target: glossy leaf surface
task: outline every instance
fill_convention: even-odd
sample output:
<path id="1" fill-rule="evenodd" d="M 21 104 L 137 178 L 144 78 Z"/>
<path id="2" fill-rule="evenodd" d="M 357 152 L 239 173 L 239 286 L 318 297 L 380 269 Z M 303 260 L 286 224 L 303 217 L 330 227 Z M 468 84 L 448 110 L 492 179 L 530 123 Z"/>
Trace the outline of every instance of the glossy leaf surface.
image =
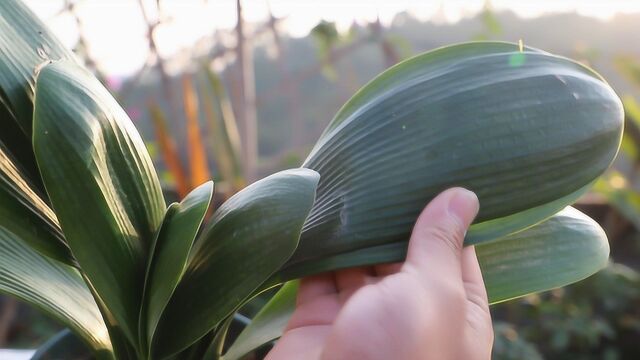
<path id="1" fill-rule="evenodd" d="M 417 56 L 387 70 L 363 88 L 339 111 L 303 165 L 317 171 L 323 176 L 318 188 L 318 199 L 305 226 L 299 247 L 289 266 L 406 240 L 420 211 L 438 192 L 453 186 L 461 186 L 476 192 L 481 204 L 476 224 L 509 217 L 494 233 L 485 233 L 482 238 L 487 241 L 504 235 L 504 228 L 513 232 L 535 224 L 572 202 L 576 195 L 607 168 L 616 154 L 622 134 L 623 114 L 620 100 L 609 86 L 593 71 L 568 59 L 528 48 L 521 53 L 515 43 L 468 43 L 442 48 Z M 536 217 L 527 215 L 532 208 L 538 208 Z M 472 238 L 476 229 L 474 225 L 468 234 Z M 564 197 L 567 203 L 552 203 Z"/>
<path id="2" fill-rule="evenodd" d="M 77 270 L 44 257 L 27 246 L 15 235 L 0 227 L 0 292 L 11 295 L 39 309 L 71 329 L 97 352 L 102 353 L 104 358 L 111 358 L 111 345 L 106 327 L 96 304 L 89 290 Z"/>
<path id="3" fill-rule="evenodd" d="M 56 62 L 44 67 L 38 76 L 34 116 L 34 149 L 44 183 L 67 241 L 75 257 L 100 297 L 132 344 L 137 343 L 137 328 L 147 255 L 152 241 L 162 221 L 166 207 L 155 171 L 141 139 L 128 117 L 104 87 L 89 72 L 70 62 Z"/>
<path id="4" fill-rule="evenodd" d="M 476 246 L 476 251 L 488 293 L 490 303 L 496 303 L 525 295 L 530 293 L 548 290 L 566 285 L 583 279 L 602 269 L 608 264 L 609 246 L 606 235 L 600 226 L 593 220 L 576 209 L 569 207 L 542 223 L 522 232 L 514 234 L 495 242 Z"/>
<path id="5" fill-rule="evenodd" d="M 295 307 L 297 293 L 299 285 L 298 281 L 292 281 L 284 284 L 282 287 L 256 315 L 251 322 L 240 334 L 235 340 L 230 348 L 223 356 L 223 360 L 238 360 L 251 351 L 263 345 L 280 337 L 284 330 Z"/>
<path id="6" fill-rule="evenodd" d="M 52 61 L 63 59 L 72 60 L 76 59 L 72 53 L 64 47 L 28 7 L 19 0 L 0 1 L 0 129 L 0 140 L 18 167 L 25 171 L 25 175 L 35 186 L 41 186 L 31 144 L 33 104 L 36 78 L 39 70 L 46 64 Z"/>
<path id="7" fill-rule="evenodd" d="M 42 254 L 51 258 L 70 265 L 75 265 L 75 261 L 65 241 L 54 213 L 29 184 L 28 180 L 23 176 L 14 163 L 0 147 L 0 228 L 4 228 L 14 234 L 23 242 Z"/>
<path id="8" fill-rule="evenodd" d="M 171 205 L 168 210 L 153 249 L 151 262 L 147 272 L 145 295 L 142 313 L 141 326 L 146 326 L 144 333 L 147 337 L 145 343 L 150 343 L 163 310 L 172 295 L 186 268 L 189 253 L 209 206 L 213 193 L 213 182 L 207 182 L 190 192 L 182 202 Z"/>
<path id="9" fill-rule="evenodd" d="M 568 207 L 549 219 L 531 228 L 489 243 L 477 245 L 476 252 L 481 268 L 490 303 L 496 303 L 523 296 L 531 293 L 548 290 L 582 280 L 607 266 L 609 247 L 605 233 L 596 222 L 574 208 Z M 248 326 L 225 356 L 225 360 L 233 360 L 279 337 L 295 308 L 296 292 L 283 289 L 258 313 L 252 324 Z M 303 272 L 298 272 L 294 276 L 306 276 L 351 266 L 355 258 L 362 264 L 372 263 L 367 257 L 375 257 L 375 262 L 400 261 L 406 256 L 406 246 L 395 243 L 368 249 L 359 253 L 338 255 L 322 264 L 316 263 L 316 268 L 308 268 Z"/>
<path id="10" fill-rule="evenodd" d="M 316 172 L 306 169 L 294 169 L 277 173 L 252 184 L 229 199 L 216 211 L 193 248 L 187 269 L 161 319 L 152 344 L 152 357 L 159 358 L 176 353 L 199 339 L 230 315 L 249 297 L 291 256 L 297 245 L 301 229 L 315 198 L 315 191 L 319 177 Z"/>

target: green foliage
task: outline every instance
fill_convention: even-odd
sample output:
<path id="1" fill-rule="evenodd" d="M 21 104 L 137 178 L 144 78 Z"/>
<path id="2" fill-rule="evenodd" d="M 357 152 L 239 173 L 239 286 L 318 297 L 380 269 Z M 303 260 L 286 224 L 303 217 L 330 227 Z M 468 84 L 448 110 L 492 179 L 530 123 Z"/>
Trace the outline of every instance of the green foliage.
<path id="1" fill-rule="evenodd" d="M 477 244 L 492 301 L 499 301 L 577 281 L 602 268 L 609 253 L 605 235 L 596 223 L 574 209 L 556 213 L 571 203 L 607 168 L 618 150 L 622 129 L 622 105 L 612 90 L 594 71 L 565 58 L 507 43 L 467 43 L 439 49 L 399 63 L 364 87 L 339 111 L 301 168 L 275 173 L 243 189 L 220 206 L 202 225 L 214 189 L 210 182 L 195 189 L 180 203 L 166 207 L 157 176 L 142 140 L 125 112 L 97 80 L 73 60 L 61 59 L 34 64 L 39 52 L 33 29 L 45 38 L 52 37 L 23 5 L 13 0 L 1 4 L 0 27 L 16 39 L 0 35 L 0 51 L 16 54 L 0 57 L 1 114 L 3 121 L 26 133 L 34 143 L 16 147 L 0 138 L 8 153 L 36 155 L 37 173 L 27 172 L 29 156 L 0 156 L 0 188 L 7 201 L 0 204 L 0 289 L 36 306 L 71 328 L 100 358 L 149 359 L 219 357 L 234 314 L 251 299 L 288 279 L 346 267 L 402 260 L 412 225 L 423 205 L 448 186 L 464 186 L 478 193 L 482 206 L 477 221 L 468 234 L 467 244 Z M 278 336 L 295 293 L 295 286 L 286 284 L 257 315 L 228 358 L 234 358 Z M 50 53 L 66 54 L 58 43 L 50 42 Z M 15 214 L 23 215 L 44 221 L 20 222 Z M 327 44 L 333 44 L 334 33 L 323 31 Z M 33 227 L 42 239 L 24 228 Z M 523 58 L 514 67 L 513 56 Z M 237 176 L 229 165 L 230 177 Z"/>
<path id="2" fill-rule="evenodd" d="M 509 327 L 498 321 L 496 327 L 496 344 L 494 348 L 494 359 L 510 359 L 533 358 L 520 356 L 519 351 L 542 354 L 545 359 L 631 359 L 640 356 L 636 342 L 640 334 L 640 314 L 638 314 L 640 294 L 640 274 L 630 268 L 617 264 L 611 264 L 602 271 L 585 281 L 546 294 L 532 295 L 519 302 L 508 303 L 493 307 L 493 317 L 510 322 Z"/>
<path id="3" fill-rule="evenodd" d="M 466 244 L 490 241 L 534 224 L 550 216 L 575 200 L 585 187 L 607 168 L 615 155 L 622 135 L 622 104 L 614 92 L 591 70 L 570 60 L 527 48 L 525 66 L 513 68 L 509 64 L 509 57 L 521 53 L 517 44 L 483 42 L 444 47 L 409 59 L 389 69 L 361 89 L 343 106 L 322 135 L 303 166 L 316 170 L 322 175 L 318 190 L 318 199 L 305 226 L 299 247 L 287 266 L 288 270 L 302 275 L 306 266 L 318 267 L 317 262 L 329 263 L 325 270 L 335 269 L 328 257 L 348 253 L 360 253 L 374 247 L 406 242 L 413 223 L 425 204 L 439 192 L 451 186 L 462 186 L 474 191 L 480 199 L 481 209 L 466 239 Z M 369 256 L 369 262 L 398 261 L 402 258 L 383 251 L 377 257 Z"/>

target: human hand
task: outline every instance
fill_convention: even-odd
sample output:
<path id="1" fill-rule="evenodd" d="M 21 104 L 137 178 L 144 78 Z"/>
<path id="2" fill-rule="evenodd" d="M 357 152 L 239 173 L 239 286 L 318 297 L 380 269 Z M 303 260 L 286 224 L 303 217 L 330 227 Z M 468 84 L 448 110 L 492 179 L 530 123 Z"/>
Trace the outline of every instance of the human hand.
<path id="1" fill-rule="evenodd" d="M 392 264 L 342 270 L 303 279 L 299 289 L 296 309 L 283 335 L 274 348 L 267 356 L 267 360 L 311 359 L 334 360 L 351 359 L 489 359 L 493 341 L 493 334 L 486 292 L 473 246 L 462 248 L 464 235 L 477 213 L 479 206 L 477 198 L 472 192 L 459 188 L 453 188 L 442 193 L 430 202 L 420 215 L 413 229 L 405 262 L 401 264 Z"/>

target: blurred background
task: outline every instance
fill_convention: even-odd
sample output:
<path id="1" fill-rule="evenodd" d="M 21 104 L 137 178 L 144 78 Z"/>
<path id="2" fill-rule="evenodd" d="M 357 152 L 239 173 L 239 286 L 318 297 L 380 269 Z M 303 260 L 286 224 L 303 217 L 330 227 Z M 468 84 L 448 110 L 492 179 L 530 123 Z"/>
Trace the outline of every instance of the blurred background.
<path id="1" fill-rule="evenodd" d="M 74 51 L 119 100 L 143 136 L 170 200 L 178 199 L 195 186 L 212 177 L 216 182 L 216 205 L 249 183 L 276 171 L 299 166 L 337 109 L 377 73 L 408 57 L 443 45 L 470 40 L 496 40 L 517 41 L 586 63 L 604 76 L 624 101 L 627 119 L 622 149 L 613 167 L 577 205 L 600 223 L 607 232 L 611 246 L 611 263 L 605 270 L 577 284 L 493 306 L 495 333 L 494 359 L 640 359 L 640 157 L 640 1 L 610 0 L 467 1 L 351 0 L 24 0 L 69 48 Z M 35 348 L 60 329 L 59 325 L 14 300 L 4 297 L 0 299 L 0 348 Z"/>

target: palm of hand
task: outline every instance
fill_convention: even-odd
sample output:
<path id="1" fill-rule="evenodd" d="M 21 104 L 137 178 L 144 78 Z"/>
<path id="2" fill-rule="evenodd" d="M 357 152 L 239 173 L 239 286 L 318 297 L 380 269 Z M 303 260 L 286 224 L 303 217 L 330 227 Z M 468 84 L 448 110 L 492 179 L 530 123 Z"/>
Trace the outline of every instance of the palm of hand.
<path id="1" fill-rule="evenodd" d="M 293 359 L 323 359 L 328 360 L 353 359 L 489 359 L 493 337 L 487 302 L 487 296 L 473 247 L 462 249 L 464 233 L 477 212 L 477 203 L 459 189 L 453 189 L 445 192 L 432 201 L 418 219 L 412 235 L 405 263 L 344 270 L 303 279 L 299 290 L 296 309 L 283 336 L 268 356 L 268 360 Z"/>

